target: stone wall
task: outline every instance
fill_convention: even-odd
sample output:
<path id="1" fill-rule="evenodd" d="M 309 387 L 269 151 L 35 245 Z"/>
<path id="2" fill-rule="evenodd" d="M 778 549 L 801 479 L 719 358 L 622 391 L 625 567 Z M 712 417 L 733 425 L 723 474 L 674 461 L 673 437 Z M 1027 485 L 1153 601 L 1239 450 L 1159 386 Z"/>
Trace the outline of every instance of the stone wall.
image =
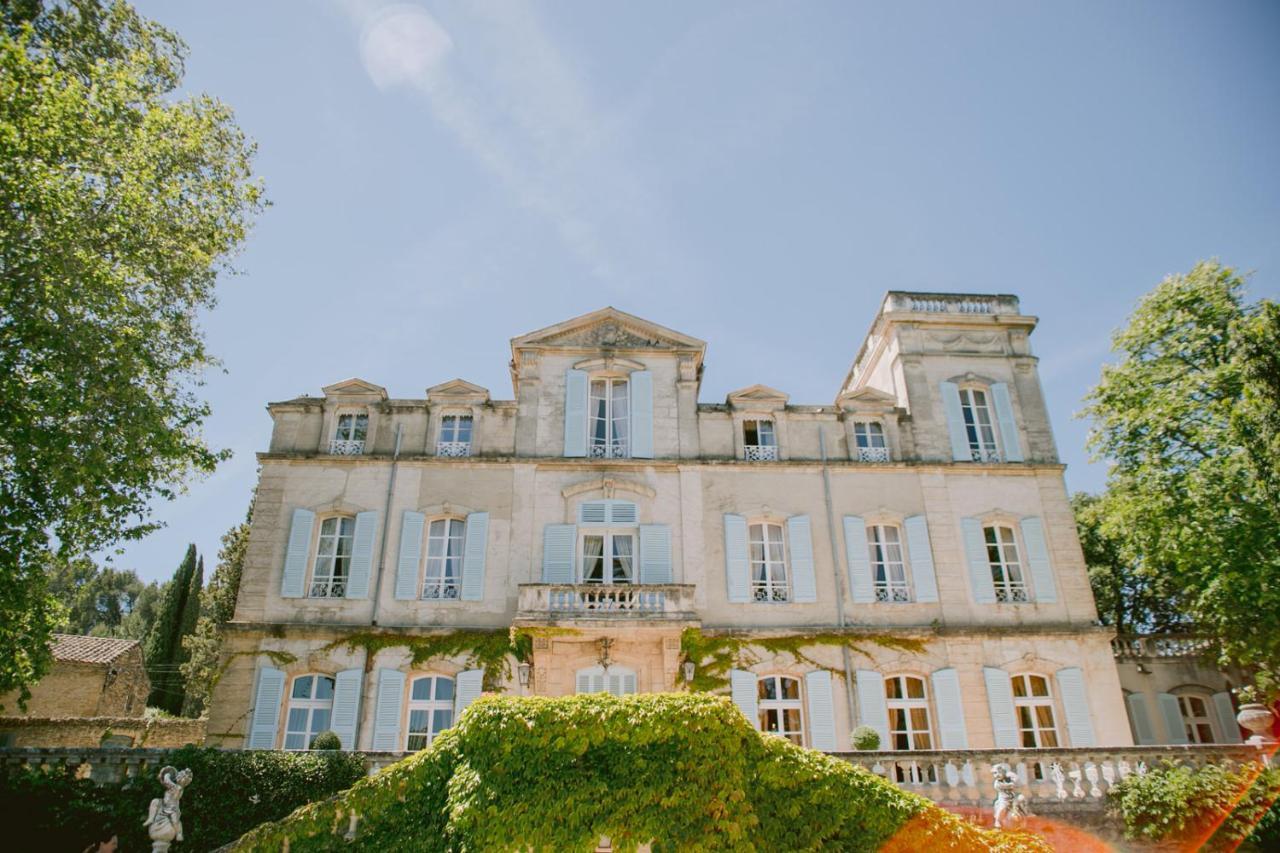
<path id="1" fill-rule="evenodd" d="M 114 745 L 123 746 L 161 748 L 174 748 L 190 744 L 202 745 L 205 739 L 206 721 L 202 719 L 165 719 L 147 720 L 140 717 L 0 717 L 0 742 L 9 747 L 51 747 L 96 748 L 103 745 L 105 738 L 120 738 Z M 124 738 L 130 738 L 130 743 L 122 742 Z"/>

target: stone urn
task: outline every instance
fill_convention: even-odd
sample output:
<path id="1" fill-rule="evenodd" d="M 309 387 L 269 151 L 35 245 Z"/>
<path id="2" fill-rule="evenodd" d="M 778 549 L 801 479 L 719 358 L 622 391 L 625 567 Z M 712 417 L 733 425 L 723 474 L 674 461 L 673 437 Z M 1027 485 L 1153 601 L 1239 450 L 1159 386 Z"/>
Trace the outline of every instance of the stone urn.
<path id="1" fill-rule="evenodd" d="M 1248 741 L 1256 743 L 1270 743 L 1275 741 L 1270 732 L 1274 717 L 1273 712 L 1266 706 L 1260 703 L 1246 703 L 1241 705 L 1236 719 L 1241 726 L 1254 734 Z"/>

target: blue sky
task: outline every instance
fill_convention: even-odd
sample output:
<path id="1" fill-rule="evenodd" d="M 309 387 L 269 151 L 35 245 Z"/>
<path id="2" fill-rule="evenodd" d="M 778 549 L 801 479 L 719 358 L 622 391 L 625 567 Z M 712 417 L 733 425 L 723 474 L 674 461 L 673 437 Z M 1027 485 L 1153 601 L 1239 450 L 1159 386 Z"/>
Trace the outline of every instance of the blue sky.
<path id="1" fill-rule="evenodd" d="M 1253 272 L 1254 296 L 1280 294 L 1280 6 L 1275 2 L 865 3 L 843 2 L 380 2 L 299 0 L 139 1 L 140 10 L 179 32 L 191 46 L 187 86 L 222 98 L 259 145 L 257 164 L 273 203 L 255 230 L 205 327 L 226 372 L 208 376 L 208 439 L 236 456 L 177 501 L 155 506 L 166 528 L 114 558 L 149 579 L 168 577 L 192 540 L 213 564 L 220 535 L 242 517 L 271 424 L 263 406 L 353 375 L 385 385 L 392 396 L 419 397 L 432 385 L 459 375 L 509 399 L 509 337 L 610 304 L 709 341 L 703 402 L 758 381 L 785 390 L 796 403 L 830 403 L 887 288 L 1016 293 L 1041 323 L 1033 339 L 1071 489 L 1098 489 L 1106 472 L 1085 459 L 1086 424 L 1072 418 L 1108 354 L 1109 333 L 1162 277 L 1211 256 Z"/>

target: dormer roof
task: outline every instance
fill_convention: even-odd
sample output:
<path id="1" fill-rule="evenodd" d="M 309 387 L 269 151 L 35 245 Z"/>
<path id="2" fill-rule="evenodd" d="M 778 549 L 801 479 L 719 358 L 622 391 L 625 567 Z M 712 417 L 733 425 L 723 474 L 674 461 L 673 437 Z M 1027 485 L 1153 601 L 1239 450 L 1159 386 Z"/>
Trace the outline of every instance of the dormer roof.
<path id="1" fill-rule="evenodd" d="M 621 351 L 657 350 L 678 351 L 696 351 L 700 356 L 705 350 L 706 342 L 611 307 L 606 307 L 511 339 L 513 354 L 520 349 L 546 348 L 591 351 L 606 349 Z"/>
<path id="2" fill-rule="evenodd" d="M 487 402 L 491 397 L 487 388 L 456 378 L 428 388 L 426 392 L 427 398 L 433 402 L 452 401 L 462 402 L 467 401 Z"/>
<path id="3" fill-rule="evenodd" d="M 366 397 L 375 397 L 381 400 L 387 400 L 387 393 L 385 387 L 357 378 L 352 377 L 327 386 L 322 389 L 326 397 L 337 396 Z"/>
<path id="4" fill-rule="evenodd" d="M 785 407 L 789 399 L 789 395 L 776 389 L 760 384 L 756 384 L 728 393 L 726 401 L 730 407 L 737 409 L 766 407 L 771 409 Z"/>

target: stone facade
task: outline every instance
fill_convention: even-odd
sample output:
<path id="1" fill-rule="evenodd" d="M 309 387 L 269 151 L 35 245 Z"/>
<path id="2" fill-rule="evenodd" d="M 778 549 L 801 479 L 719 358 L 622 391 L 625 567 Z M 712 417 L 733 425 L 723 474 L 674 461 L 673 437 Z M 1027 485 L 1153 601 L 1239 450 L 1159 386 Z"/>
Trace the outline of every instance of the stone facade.
<path id="1" fill-rule="evenodd" d="M 139 717 L 0 717 L 0 745 L 5 747 L 94 748 L 104 746 L 122 748 L 175 748 L 191 744 L 200 746 L 204 742 L 206 721 L 202 719 L 146 719 Z"/>
<path id="2" fill-rule="evenodd" d="M 55 634 L 52 650 L 54 660 L 50 672 L 32 687 L 25 709 L 19 709 L 17 692 L 0 696 L 0 706 L 6 714 L 23 714 L 34 717 L 141 717 L 145 711 L 150 682 L 145 670 L 141 646 L 138 641 L 77 635 Z"/>
<path id="3" fill-rule="evenodd" d="M 1118 637 L 1113 643 L 1131 729 L 1136 744 L 1239 744 L 1244 733 L 1235 719 L 1239 709 L 1233 692 L 1250 681 L 1245 672 L 1235 668 L 1223 668 L 1216 664 L 1217 647 L 1211 640 L 1198 636 L 1168 634 Z"/>
<path id="4" fill-rule="evenodd" d="M 379 386 L 356 378 L 268 407 L 275 426 L 261 468 L 243 581 L 208 719 L 212 745 L 300 748 L 319 727 L 336 730 L 348 749 L 403 749 L 422 745 L 488 683 L 511 692 L 553 695 L 603 689 L 619 692 L 684 689 L 682 633 L 690 629 L 752 638 L 847 634 L 860 651 L 811 644 L 799 656 L 746 645 L 729 674 L 729 692 L 751 721 L 819 749 L 848 750 L 851 729 L 862 722 L 880 730 L 885 746 L 971 748 L 1124 746 L 1132 743 L 1108 630 L 1099 627 L 1029 340 L 1037 319 L 1021 313 L 1016 296 L 891 293 L 886 296 L 832 404 L 795 405 L 784 392 L 756 384 L 712 405 L 698 402 L 704 342 L 610 308 L 512 339 L 513 401 L 492 400 L 487 390 L 459 379 L 433 386 L 422 399 L 393 399 Z M 410 639 L 462 629 L 504 631 L 513 625 L 534 633 L 528 680 L 484 678 L 468 655 L 413 661 Z M 884 648 L 876 639 L 918 640 L 918 652 Z M 343 640 L 370 631 L 393 636 L 370 644 Z"/>

